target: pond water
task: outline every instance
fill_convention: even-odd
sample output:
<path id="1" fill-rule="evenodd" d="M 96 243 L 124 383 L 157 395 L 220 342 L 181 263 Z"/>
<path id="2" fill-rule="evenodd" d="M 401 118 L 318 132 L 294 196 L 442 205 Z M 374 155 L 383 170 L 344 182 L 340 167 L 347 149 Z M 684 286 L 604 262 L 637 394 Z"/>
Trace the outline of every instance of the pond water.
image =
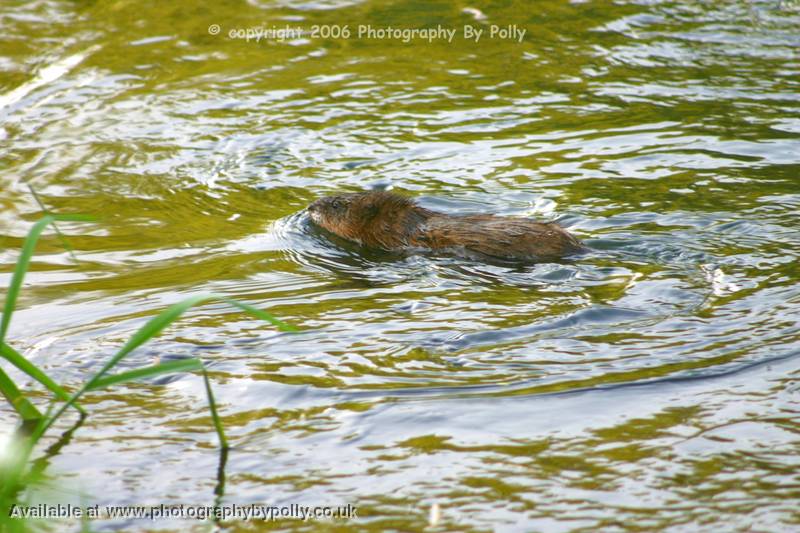
<path id="1" fill-rule="evenodd" d="M 86 2 L 14 0 L 0 8 L 4 31 L 0 41 L 0 285 L 6 288 L 24 236 L 43 211 L 29 187 L 52 212 L 92 214 L 97 223 L 60 223 L 74 258 L 51 230 L 40 244 L 10 328 L 9 343 L 72 389 L 98 369 L 146 319 L 187 296 L 213 291 L 255 305 L 302 329 L 288 334 L 219 303 L 199 307 L 125 360 L 124 369 L 192 355 L 205 361 L 232 447 L 224 468 L 224 495 L 217 497 L 219 453 L 199 375 L 183 374 L 86 396 L 90 417 L 47 461 L 52 486 L 33 495 L 32 501 L 125 505 L 354 505 L 359 519 L 340 523 L 376 531 L 447 530 L 451 531 L 796 530 L 800 524 L 800 1 L 592 1 L 387 3 L 370 0 L 261 0 L 200 5 L 191 2 Z M 388 187 L 448 213 L 484 212 L 557 220 L 593 249 L 573 261 L 533 265 L 493 265 L 445 255 L 383 255 L 332 240 L 311 227 L 303 208 L 322 195 Z M 205 527 L 190 520 L 108 520 L 93 525 L 103 528 L 182 530 Z M 267 525 L 286 530 L 325 530 L 330 522 L 282 520 Z M 4 435 L 12 430 L 16 416 L 5 403 L 0 408 Z M 401 32 L 412 28 L 444 29 L 430 38 Z M 257 530 L 264 523 L 233 521 L 229 530 Z M 65 417 L 50 443 L 75 422 Z"/>

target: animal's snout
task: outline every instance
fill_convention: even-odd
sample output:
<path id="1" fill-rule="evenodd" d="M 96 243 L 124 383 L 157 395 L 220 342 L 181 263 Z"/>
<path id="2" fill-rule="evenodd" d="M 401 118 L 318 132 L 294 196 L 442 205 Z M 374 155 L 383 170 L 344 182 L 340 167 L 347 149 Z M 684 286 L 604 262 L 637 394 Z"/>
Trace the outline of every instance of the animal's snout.
<path id="1" fill-rule="evenodd" d="M 322 200 L 316 200 L 307 207 L 307 211 L 312 221 L 318 223 L 320 219 L 321 215 L 322 207 Z"/>

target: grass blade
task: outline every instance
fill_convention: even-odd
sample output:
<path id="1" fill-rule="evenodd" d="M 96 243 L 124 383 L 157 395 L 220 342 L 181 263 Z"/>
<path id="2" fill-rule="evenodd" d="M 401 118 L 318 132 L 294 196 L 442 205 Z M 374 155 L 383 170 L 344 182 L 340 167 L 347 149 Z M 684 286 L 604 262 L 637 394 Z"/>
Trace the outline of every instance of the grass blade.
<path id="1" fill-rule="evenodd" d="M 139 346 L 150 340 L 182 315 L 187 310 L 193 306 L 213 298 L 211 295 L 200 295 L 191 297 L 171 306 L 155 317 L 150 320 L 135 333 L 128 341 L 84 386 L 81 390 L 81 392 L 89 389 L 112 368 L 118 364 L 122 359 Z"/>
<path id="2" fill-rule="evenodd" d="M 245 303 L 225 297 L 218 296 L 217 298 L 229 304 L 239 308 L 248 313 L 256 317 L 271 323 L 276 326 L 282 331 L 294 332 L 299 331 L 295 327 L 285 323 L 268 313 Z"/>
<path id="3" fill-rule="evenodd" d="M 45 215 L 50 215 L 51 213 L 29 180 L 25 179 L 24 181 L 33 197 Z M 52 226 L 66 251 L 68 252 L 72 259 L 77 261 L 71 246 L 61 231 L 57 224 L 53 221 Z"/>
<path id="4" fill-rule="evenodd" d="M 0 368 L 0 391 L 5 397 L 9 403 L 22 418 L 24 421 L 35 420 L 43 418 L 42 414 L 38 410 L 19 390 L 15 384 L 4 371 Z"/>
<path id="5" fill-rule="evenodd" d="M 36 429 L 25 436 L 19 430 L 12 436 L 10 446 L 4 451 L 6 455 L 5 462 L 0 464 L 1 471 L 0 480 L 0 513 L 3 507 L 16 499 L 12 497 L 22 488 L 20 481 L 23 476 L 37 439 L 29 435 L 37 434 L 46 422 L 51 411 L 49 409 L 43 417 L 36 421 Z M 10 516 L 6 511 L 5 517 Z M 0 526 L 4 524 L 0 520 Z M 0 527 L 0 532 L 4 529 Z"/>
<path id="6" fill-rule="evenodd" d="M 64 401 L 68 401 L 71 397 L 65 390 L 42 371 L 14 349 L 5 343 L 0 341 L 0 355 L 1 355 L 20 370 L 43 385 L 52 392 L 58 398 Z M 73 406 L 82 413 L 85 414 L 84 409 L 77 403 Z"/>
<path id="7" fill-rule="evenodd" d="M 191 297 L 171 306 L 166 310 L 149 321 L 132 336 L 129 340 L 101 369 L 87 384 L 84 388 L 89 388 L 109 370 L 136 348 L 148 341 L 181 316 L 185 311 L 194 306 L 210 300 L 220 300 L 235 306 L 256 317 L 267 321 L 285 330 L 296 331 L 296 329 L 267 313 L 247 304 L 223 296 L 212 294 L 207 294 Z"/>
<path id="8" fill-rule="evenodd" d="M 202 371 L 206 393 L 214 427 L 218 435 L 221 447 L 227 449 L 228 445 L 215 400 L 206 370 L 201 360 L 193 358 L 170 361 L 139 369 L 123 372 L 99 379 L 88 390 L 96 390 L 124 382 L 165 374 L 198 370 Z"/>
<path id="9" fill-rule="evenodd" d="M 213 423 L 218 435 L 220 441 L 220 445 L 223 450 L 227 450 L 229 447 L 227 440 L 218 412 L 207 372 L 203 368 L 203 377 Z"/>
<path id="10" fill-rule="evenodd" d="M 155 365 L 124 372 L 119 373 L 96 380 L 88 390 L 98 390 L 112 385 L 139 379 L 143 378 L 156 376 L 164 374 L 200 370 L 204 368 L 202 362 L 196 358 L 190 358 L 164 362 Z"/>
<path id="11" fill-rule="evenodd" d="M 23 280 L 31 260 L 32 255 L 39 237 L 46 226 L 56 221 L 89 221 L 94 220 L 90 217 L 79 215 L 56 215 L 48 214 L 34 224 L 24 242 L 21 253 L 16 265 L 7 293 L 2 316 L 0 320 L 0 342 L 4 341 L 9 325 L 10 321 Z"/>
<path id="12" fill-rule="evenodd" d="M 126 356 L 139 346 L 154 337 L 169 325 L 180 317 L 185 311 L 194 306 L 210 300 L 220 300 L 235 306 L 256 317 L 277 325 L 282 329 L 295 330 L 292 326 L 286 324 L 267 313 L 251 306 L 223 296 L 214 294 L 206 294 L 191 297 L 171 306 L 161 313 L 144 324 L 112 358 L 91 378 L 77 391 L 70 398 L 37 432 L 36 439 L 40 438 L 43 433 L 56 421 L 65 410 L 71 406 L 88 390 L 93 389 L 109 370 L 115 366 Z M 209 395 L 209 400 L 212 406 L 212 417 L 215 409 L 213 402 L 213 395 Z M 221 425 L 217 429 L 220 434 Z M 221 433 L 221 441 L 225 435 Z"/>

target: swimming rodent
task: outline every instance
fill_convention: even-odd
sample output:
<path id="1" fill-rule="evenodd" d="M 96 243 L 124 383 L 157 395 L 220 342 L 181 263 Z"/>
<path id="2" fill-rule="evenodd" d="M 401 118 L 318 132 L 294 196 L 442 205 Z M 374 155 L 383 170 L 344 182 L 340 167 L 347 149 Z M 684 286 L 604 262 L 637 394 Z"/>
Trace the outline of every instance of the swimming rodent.
<path id="1" fill-rule="evenodd" d="M 588 250 L 580 241 L 554 222 L 543 223 L 524 218 L 480 214 L 468 215 L 451 215 L 420 207 L 407 197 L 383 191 L 367 192 L 324 197 L 311 203 L 308 208 L 311 219 L 318 226 L 338 236 L 365 246 L 390 251 L 398 251 L 416 248 L 456 252 L 472 256 L 537 262 L 550 261 Z"/>

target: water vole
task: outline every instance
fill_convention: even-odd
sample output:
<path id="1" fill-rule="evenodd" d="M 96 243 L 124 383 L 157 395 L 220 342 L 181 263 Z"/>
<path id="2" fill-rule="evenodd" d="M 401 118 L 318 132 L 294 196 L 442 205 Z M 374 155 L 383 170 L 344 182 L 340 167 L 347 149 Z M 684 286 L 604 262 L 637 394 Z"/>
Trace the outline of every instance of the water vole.
<path id="1" fill-rule="evenodd" d="M 498 216 L 487 214 L 463 215 L 450 215 L 418 206 L 411 199 L 392 193 L 381 191 L 337 195 L 322 198 L 309 205 L 308 211 L 313 222 L 324 229 L 343 238 L 369 247 L 392 251 L 416 248 L 459 251 L 501 259 L 536 261 L 550 261 L 586 250 L 582 243 L 556 223 L 543 223 L 524 218 Z"/>

